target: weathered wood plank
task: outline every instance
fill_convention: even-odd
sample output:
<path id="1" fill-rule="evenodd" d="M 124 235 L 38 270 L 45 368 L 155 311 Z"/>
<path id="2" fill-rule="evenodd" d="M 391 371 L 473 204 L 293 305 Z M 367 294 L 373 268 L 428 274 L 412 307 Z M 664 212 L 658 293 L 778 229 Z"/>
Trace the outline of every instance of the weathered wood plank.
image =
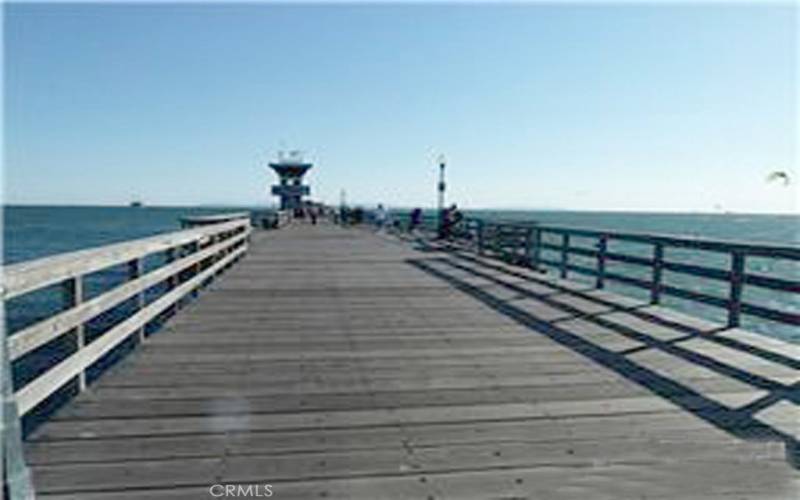
<path id="1" fill-rule="evenodd" d="M 138 460 L 179 458 L 184 456 L 199 457 L 215 457 L 227 445 L 227 455 L 261 455 L 394 448 L 403 442 L 415 448 L 487 443 L 557 443 L 563 440 L 594 442 L 612 440 L 662 440 L 680 433 L 689 441 L 708 443 L 730 442 L 731 438 L 721 431 L 707 429 L 704 423 L 677 412 L 668 412 L 630 416 L 618 415 L 586 417 L 560 420 L 533 419 L 451 423 L 438 425 L 426 424 L 402 427 L 360 427 L 349 428 L 227 433 L 216 433 L 167 436 L 118 437 L 38 442 L 29 442 L 25 450 L 30 464 L 53 464 L 96 463 L 112 460 Z"/>

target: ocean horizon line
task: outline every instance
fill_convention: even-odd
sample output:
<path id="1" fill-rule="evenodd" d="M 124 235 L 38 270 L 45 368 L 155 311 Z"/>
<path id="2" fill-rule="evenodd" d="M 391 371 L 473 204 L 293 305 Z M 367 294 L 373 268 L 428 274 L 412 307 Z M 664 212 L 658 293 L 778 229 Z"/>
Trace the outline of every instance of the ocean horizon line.
<path id="1" fill-rule="evenodd" d="M 786 212 L 718 210 L 679 210 L 608 208 L 583 208 L 579 209 L 556 207 L 519 207 L 487 206 L 475 207 L 459 205 L 460 210 L 473 211 L 532 212 L 557 212 L 590 213 L 648 214 L 659 215 L 723 215 L 766 216 L 789 216 L 800 217 L 800 210 Z M 132 206 L 128 203 L 118 204 L 100 203 L 1 203 L 0 209 L 23 207 L 62 208 L 154 208 L 175 209 L 179 208 L 196 209 L 246 209 L 273 210 L 278 207 L 253 204 L 205 203 L 199 204 L 149 204 L 145 203 L 141 206 Z M 392 210 L 411 210 L 418 207 L 424 210 L 436 210 L 436 206 L 402 205 L 393 205 L 385 202 L 381 204 Z M 359 206 L 364 207 L 377 206 L 379 202 L 348 203 L 348 206 Z M 338 202 L 329 206 L 339 206 Z"/>

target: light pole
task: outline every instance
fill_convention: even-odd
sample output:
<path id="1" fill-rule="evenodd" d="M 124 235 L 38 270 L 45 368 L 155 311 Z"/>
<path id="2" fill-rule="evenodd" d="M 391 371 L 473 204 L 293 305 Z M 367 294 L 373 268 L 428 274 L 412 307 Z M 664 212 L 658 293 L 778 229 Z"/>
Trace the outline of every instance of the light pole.
<path id="1" fill-rule="evenodd" d="M 438 196 L 438 234 L 440 238 L 444 238 L 445 226 L 445 191 L 446 187 L 445 180 L 445 174 L 446 160 L 445 155 L 441 154 L 436 158 L 439 166 L 439 181 L 437 186 Z"/>

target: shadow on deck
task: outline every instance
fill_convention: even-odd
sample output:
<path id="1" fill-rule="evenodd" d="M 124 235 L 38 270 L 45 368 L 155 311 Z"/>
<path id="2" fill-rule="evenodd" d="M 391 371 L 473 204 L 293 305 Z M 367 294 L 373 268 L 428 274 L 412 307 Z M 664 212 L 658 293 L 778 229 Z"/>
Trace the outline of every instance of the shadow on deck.
<path id="1" fill-rule="evenodd" d="M 598 292 L 592 287 L 567 286 L 551 278 L 538 278 L 531 272 L 515 272 L 505 265 L 454 250 L 445 256 L 406 260 L 409 264 L 455 287 L 507 317 L 641 386 L 735 437 L 746 440 L 783 442 L 786 460 L 795 468 L 800 468 L 800 449 L 796 438 L 791 432 L 791 409 L 800 402 L 800 384 L 793 378 L 766 376 L 747 369 L 747 365 L 735 365 L 685 346 L 687 342 L 698 340 L 785 367 L 787 373 L 800 369 L 800 361 L 773 350 L 719 335 L 728 329 L 710 324 L 705 328 L 687 324 L 652 311 L 653 307 L 648 303 L 624 304 L 590 292 Z M 681 365 L 687 363 L 720 376 L 738 381 L 764 394 L 743 404 L 723 404 L 675 377 L 661 373 L 637 360 L 636 356 L 650 351 L 665 355 Z M 588 322 L 592 327 L 617 334 L 639 345 L 620 350 L 611 349 L 585 337 L 567 325 L 576 321 Z M 757 414 L 779 408 L 790 417 L 771 425 L 757 418 Z M 550 319 L 544 319 L 521 304 L 528 306 L 534 304 L 567 314 Z M 662 326 L 683 334 L 672 338 L 661 338 L 655 334 Z M 608 319 L 619 312 L 640 320 L 627 324 Z M 598 312 L 587 312 L 586 308 L 570 304 L 571 299 L 577 299 L 579 303 L 589 303 L 604 309 Z M 516 294 L 510 298 L 504 296 L 510 293 Z"/>

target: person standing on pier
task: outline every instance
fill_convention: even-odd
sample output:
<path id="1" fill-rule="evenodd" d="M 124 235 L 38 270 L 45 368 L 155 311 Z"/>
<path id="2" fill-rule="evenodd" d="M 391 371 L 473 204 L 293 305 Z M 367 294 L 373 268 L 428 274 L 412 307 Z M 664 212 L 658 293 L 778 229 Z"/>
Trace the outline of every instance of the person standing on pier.
<path id="1" fill-rule="evenodd" d="M 318 214 L 317 207 L 311 205 L 308 210 L 310 219 L 312 224 L 312 225 L 316 225 L 317 223 Z"/>
<path id="2" fill-rule="evenodd" d="M 449 208 L 444 211 L 443 218 L 443 232 L 442 239 L 448 240 L 452 238 L 454 234 L 454 231 L 463 218 L 463 214 L 458 209 L 457 204 L 452 204 Z"/>
<path id="3" fill-rule="evenodd" d="M 422 220 L 422 212 L 421 208 L 416 208 L 412 210 L 410 216 L 409 225 L 408 229 L 409 233 L 414 233 L 421 224 Z"/>
<path id="4" fill-rule="evenodd" d="M 378 232 L 384 229 L 387 219 L 387 212 L 382 204 L 378 204 L 377 209 L 375 213 L 375 221 Z"/>

